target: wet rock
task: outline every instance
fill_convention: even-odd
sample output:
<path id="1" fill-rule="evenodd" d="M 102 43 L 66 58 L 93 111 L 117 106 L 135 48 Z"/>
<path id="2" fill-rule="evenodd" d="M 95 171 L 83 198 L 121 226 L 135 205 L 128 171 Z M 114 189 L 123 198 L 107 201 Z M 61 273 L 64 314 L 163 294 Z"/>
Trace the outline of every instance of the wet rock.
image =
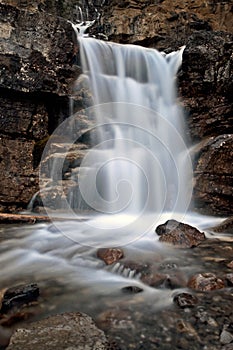
<path id="1" fill-rule="evenodd" d="M 126 286 L 128 287 L 124 287 L 121 289 L 123 293 L 129 294 L 134 293 L 132 294 L 139 293 L 143 292 L 143 289 L 139 287 L 135 286 Z"/>
<path id="2" fill-rule="evenodd" d="M 231 334 L 228 330 L 224 329 L 223 329 L 220 335 L 220 340 L 221 344 L 228 344 L 232 342 L 233 342 L 233 334 Z"/>
<path id="3" fill-rule="evenodd" d="M 166 274 L 155 273 L 151 272 L 146 274 L 141 277 L 142 282 L 148 285 L 156 288 L 159 287 L 164 287 L 167 285 L 168 275 Z"/>
<path id="4" fill-rule="evenodd" d="M 210 230 L 218 233 L 222 233 L 233 234 L 233 217 L 231 217 L 227 219 L 222 222 L 218 225 L 214 227 L 210 228 Z"/>
<path id="5" fill-rule="evenodd" d="M 221 350 L 233 350 L 233 344 L 231 343 L 232 344 L 228 344 L 222 347 Z"/>
<path id="6" fill-rule="evenodd" d="M 180 333 L 186 333 L 193 336 L 195 338 L 199 340 L 200 340 L 200 339 L 196 331 L 193 327 L 189 322 L 183 320 L 179 320 L 177 323 L 177 331 Z"/>
<path id="7" fill-rule="evenodd" d="M 192 276 L 188 282 L 188 287 L 195 290 L 204 291 L 209 291 L 219 289 L 221 289 L 225 287 L 225 285 L 224 281 L 216 276 L 215 274 L 211 273 L 199 273 L 199 274 Z"/>
<path id="8" fill-rule="evenodd" d="M 168 243 L 180 248 L 189 248 L 194 247 L 198 245 L 204 240 L 205 240 L 205 234 L 199 231 L 195 228 L 189 225 L 177 222 L 176 220 L 169 220 L 164 224 L 160 225 L 156 228 L 156 232 L 160 237 L 159 236 L 159 241 L 166 243 Z"/>
<path id="9" fill-rule="evenodd" d="M 232 198 L 233 166 L 232 158 L 233 154 L 233 135 L 228 134 L 212 138 L 202 150 L 198 160 L 195 172 L 195 179 L 196 183 L 194 193 L 195 204 L 201 211 L 221 215 L 232 215 Z"/>
<path id="10" fill-rule="evenodd" d="M 12 331 L 9 329 L 5 328 L 1 326 L 0 327 L 0 349 L 5 349 L 5 347 L 9 344 L 10 338 L 12 334 Z"/>
<path id="11" fill-rule="evenodd" d="M 233 260 L 231 261 L 228 263 L 227 262 L 227 267 L 231 269 L 233 269 Z"/>
<path id="12" fill-rule="evenodd" d="M 204 29 L 208 31 L 212 29 L 217 30 L 232 31 L 232 23 L 230 13 L 231 5 L 230 0 L 226 1 L 225 7 L 222 7 L 213 0 L 209 1 L 204 8 L 202 0 L 195 0 L 193 4 L 186 0 L 181 3 L 179 0 L 173 1 L 172 3 L 167 0 L 161 1 L 141 0 L 122 2 L 115 0 L 105 6 L 101 21 L 101 26 L 104 32 L 111 40 L 125 43 L 136 43 L 147 46 L 152 45 L 159 47 L 163 46 L 168 47 L 171 41 L 176 40 L 178 45 L 184 44 L 184 39 L 192 33 Z"/>
<path id="13" fill-rule="evenodd" d="M 193 295 L 189 293 L 180 293 L 175 296 L 173 300 L 180 308 L 187 308 L 194 307 L 198 302 L 198 298 Z"/>
<path id="14" fill-rule="evenodd" d="M 142 282 L 152 287 L 157 288 L 163 289 L 164 288 L 172 289 L 181 288 L 186 286 L 186 280 L 182 273 L 178 271 L 172 272 L 168 274 L 159 273 L 159 272 L 154 271 L 141 276 L 143 277 L 141 277 Z"/>
<path id="15" fill-rule="evenodd" d="M 233 273 L 228 273 L 230 274 L 226 274 L 225 278 L 227 283 L 229 286 L 233 286 Z"/>
<path id="16" fill-rule="evenodd" d="M 116 248 L 99 248 L 97 252 L 97 257 L 102 260 L 107 264 L 105 265 L 110 265 L 116 262 L 117 262 L 124 257 L 124 253 L 122 249 Z"/>
<path id="17" fill-rule="evenodd" d="M 56 349 L 62 350 L 68 349 L 79 350 L 84 349 L 89 350 L 107 350 L 109 345 L 103 332 L 97 328 L 92 319 L 87 315 L 80 313 L 65 313 L 60 315 L 51 316 L 45 319 L 29 324 L 23 328 L 17 329 L 13 334 L 8 347 L 7 350 L 32 350 L 30 349 L 38 350 L 45 349 L 49 350 Z"/>
<path id="18" fill-rule="evenodd" d="M 30 284 L 26 285 L 22 285 L 15 287 L 10 288 L 5 291 L 2 301 L 2 304 L 0 312 L 2 314 L 6 313 L 10 310 L 15 307 L 18 307 L 24 304 L 28 304 L 30 302 L 37 300 L 39 296 L 39 288 L 37 284 Z"/>

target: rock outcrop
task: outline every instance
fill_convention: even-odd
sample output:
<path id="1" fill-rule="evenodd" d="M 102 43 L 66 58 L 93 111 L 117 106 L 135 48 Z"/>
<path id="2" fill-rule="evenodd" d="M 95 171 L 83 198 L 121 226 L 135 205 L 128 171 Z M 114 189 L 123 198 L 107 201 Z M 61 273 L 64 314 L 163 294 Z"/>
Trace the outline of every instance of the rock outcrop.
<path id="1" fill-rule="evenodd" d="M 207 213 L 211 212 L 220 215 L 229 215 L 232 211 L 232 194 L 233 172 L 233 134 L 227 134 L 225 135 L 221 135 L 217 137 L 212 137 L 206 145 L 201 150 L 195 171 L 195 179 L 196 183 L 194 189 L 194 197 L 196 200 L 196 204 L 202 211 Z"/>
<path id="2" fill-rule="evenodd" d="M 54 129 L 68 114 L 68 95 L 77 70 L 73 66 L 73 58 L 76 50 L 73 40 L 74 34 L 70 23 L 61 18 L 37 11 L 28 11 L 16 6 L 0 3 L 0 18 L 0 42 L 1 47 L 0 60 L 0 89 L 1 93 L 0 104 L 0 169 L 2 176 L 0 187 L 0 211 L 11 211 L 25 208 L 33 194 L 38 190 L 38 175 L 37 168 L 39 155 L 35 151 L 37 143 L 46 138 Z M 20 5 L 18 1 L 16 5 Z"/>
<path id="3" fill-rule="evenodd" d="M 184 1 L 176 0 L 172 1 L 166 0 L 136 0 L 122 1 L 114 0 L 112 1 L 107 1 L 101 22 L 103 30 L 110 40 L 125 43 L 135 43 L 146 46 L 153 46 L 159 48 L 168 48 L 172 44 L 182 45 L 192 33 L 198 30 L 215 31 L 225 31 L 232 32 L 233 28 L 232 19 L 232 2 L 229 0 L 223 2 L 211 0 L 206 3 L 200 0 L 188 1 Z"/>

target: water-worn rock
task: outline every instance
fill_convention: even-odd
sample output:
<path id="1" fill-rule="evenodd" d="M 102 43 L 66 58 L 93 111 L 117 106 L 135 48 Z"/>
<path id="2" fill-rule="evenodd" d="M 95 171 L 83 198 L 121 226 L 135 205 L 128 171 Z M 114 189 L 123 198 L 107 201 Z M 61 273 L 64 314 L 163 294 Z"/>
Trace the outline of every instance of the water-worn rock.
<path id="1" fill-rule="evenodd" d="M 110 265 L 118 261 L 124 257 L 124 253 L 122 249 L 118 248 L 99 248 L 97 252 L 97 257 L 102 260 L 107 264 L 105 265 Z"/>
<path id="2" fill-rule="evenodd" d="M 173 300 L 180 308 L 194 307 L 198 302 L 198 298 L 191 294 L 187 293 L 180 293 L 176 295 Z"/>
<path id="3" fill-rule="evenodd" d="M 55 349 L 64 350 L 72 349 L 73 350 L 103 350 L 108 349 L 109 345 L 103 332 L 97 328 L 92 319 L 87 315 L 80 313 L 66 313 L 59 315 L 51 316 L 45 319 L 29 324 L 23 328 L 17 329 L 13 334 L 8 347 L 7 350 L 39 350 L 44 349 L 51 350 Z"/>
<path id="4" fill-rule="evenodd" d="M 204 240 L 205 240 L 205 235 L 192 226 L 182 223 L 180 223 L 175 220 L 169 220 L 164 224 L 160 225 L 156 228 L 156 232 L 160 237 L 159 236 L 159 241 L 166 243 L 168 243 L 180 248 L 189 248 L 194 247 L 198 245 Z"/>
<path id="5" fill-rule="evenodd" d="M 215 232 L 224 233 L 233 234 L 233 217 L 231 217 L 223 221 L 218 225 L 210 228 L 210 230 Z"/>
<path id="6" fill-rule="evenodd" d="M 220 340 L 221 344 L 228 344 L 232 342 L 233 342 L 233 334 L 232 334 L 228 331 L 224 329 L 223 329 L 220 335 Z"/>
<path id="7" fill-rule="evenodd" d="M 4 294 L 0 311 L 2 314 L 6 313 L 10 310 L 15 307 L 18 307 L 24 304 L 37 300 L 39 296 L 39 288 L 37 284 L 29 284 L 27 285 L 21 285 L 7 289 Z"/>
<path id="8" fill-rule="evenodd" d="M 188 282 L 188 287 L 195 290 L 204 291 L 209 291 L 219 289 L 221 289 L 225 287 L 225 285 L 224 281 L 216 276 L 215 274 L 211 273 L 200 273 L 191 277 L 189 281 Z"/>

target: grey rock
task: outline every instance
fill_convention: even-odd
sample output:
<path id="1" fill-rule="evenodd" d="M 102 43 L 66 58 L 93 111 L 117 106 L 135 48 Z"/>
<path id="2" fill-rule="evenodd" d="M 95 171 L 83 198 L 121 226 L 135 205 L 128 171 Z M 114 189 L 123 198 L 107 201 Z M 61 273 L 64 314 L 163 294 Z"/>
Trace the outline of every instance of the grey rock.
<path id="1" fill-rule="evenodd" d="M 7 350 L 39 350 L 43 349 L 50 350 L 56 349 L 63 350 L 106 350 L 109 345 L 103 331 L 99 330 L 89 316 L 78 312 L 76 313 L 66 313 L 49 317 L 40 321 L 34 322 L 24 328 L 20 328 L 15 331 L 12 336 Z"/>

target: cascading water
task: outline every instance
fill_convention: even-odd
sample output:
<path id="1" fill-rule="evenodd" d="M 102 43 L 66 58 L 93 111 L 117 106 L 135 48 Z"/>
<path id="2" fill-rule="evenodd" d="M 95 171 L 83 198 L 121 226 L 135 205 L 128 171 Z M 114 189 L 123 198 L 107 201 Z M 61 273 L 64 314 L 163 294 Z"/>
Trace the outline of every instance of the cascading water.
<path id="1" fill-rule="evenodd" d="M 189 204 L 191 192 L 190 180 L 191 176 L 191 163 L 184 140 L 184 130 L 182 110 L 177 103 L 175 85 L 175 76 L 181 64 L 184 47 L 178 51 L 167 55 L 154 50 L 131 45 L 120 45 L 78 36 L 83 70 L 82 83 L 85 79 L 94 99 L 97 134 L 95 138 L 95 145 L 83 160 L 79 175 L 81 193 L 85 201 L 94 209 L 105 214 L 128 213 L 134 214 L 154 212 L 159 213 L 166 211 L 183 212 L 187 210 Z"/>

